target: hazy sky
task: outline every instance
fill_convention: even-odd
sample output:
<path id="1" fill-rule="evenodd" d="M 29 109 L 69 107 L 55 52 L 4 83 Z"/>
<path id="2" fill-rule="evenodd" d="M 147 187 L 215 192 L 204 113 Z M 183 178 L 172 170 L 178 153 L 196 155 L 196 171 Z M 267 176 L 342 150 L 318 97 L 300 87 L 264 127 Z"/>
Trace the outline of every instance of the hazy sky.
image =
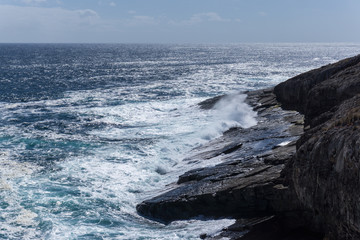
<path id="1" fill-rule="evenodd" d="M 0 42 L 83 42 L 128 43 L 226 43 L 249 42 L 360 42 L 360 0 L 0 0 Z"/>

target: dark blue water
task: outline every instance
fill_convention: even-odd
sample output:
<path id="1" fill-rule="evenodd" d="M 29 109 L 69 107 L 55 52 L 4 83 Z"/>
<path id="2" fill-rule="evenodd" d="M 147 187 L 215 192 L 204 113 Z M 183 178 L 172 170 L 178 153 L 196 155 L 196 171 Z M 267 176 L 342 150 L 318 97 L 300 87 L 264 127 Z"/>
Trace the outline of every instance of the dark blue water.
<path id="1" fill-rule="evenodd" d="M 175 222 L 166 226 L 144 219 L 136 214 L 135 207 L 137 203 L 168 188 L 167 184 L 176 181 L 178 175 L 191 168 L 198 167 L 181 162 L 190 150 L 220 135 L 222 131 L 235 125 L 246 127 L 256 124 L 256 114 L 244 104 L 241 98 L 231 102 L 226 108 L 209 111 L 201 111 L 196 104 L 206 98 L 230 92 L 256 89 L 272 86 L 297 74 L 360 53 L 360 44 L 262 44 L 202 45 L 64 44 L 0 44 L 0 238 L 7 239 L 197 239 L 201 232 L 214 233 L 234 220 L 203 221 L 197 220 Z"/>

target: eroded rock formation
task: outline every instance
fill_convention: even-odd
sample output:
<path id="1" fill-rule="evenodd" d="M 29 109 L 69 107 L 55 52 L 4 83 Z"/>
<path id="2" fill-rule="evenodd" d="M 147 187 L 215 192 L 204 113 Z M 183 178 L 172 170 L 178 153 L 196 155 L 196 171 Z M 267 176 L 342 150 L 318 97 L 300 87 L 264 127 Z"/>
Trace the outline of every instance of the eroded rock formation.
<path id="1" fill-rule="evenodd" d="M 313 85 L 303 97 L 307 101 L 291 102 L 295 109 L 303 108 L 305 116 L 305 122 L 309 123 L 309 128 L 297 142 L 297 152 L 293 159 L 288 163 L 287 170 L 288 178 L 291 183 L 290 187 L 294 189 L 298 198 L 305 208 L 312 211 L 313 226 L 326 233 L 330 239 L 360 239 L 360 104 L 360 56 L 356 56 L 310 72 L 314 76 L 324 74 L 321 82 Z M 275 87 L 275 92 L 280 99 L 286 99 L 286 85 L 304 78 L 310 73 L 306 73 Z"/>

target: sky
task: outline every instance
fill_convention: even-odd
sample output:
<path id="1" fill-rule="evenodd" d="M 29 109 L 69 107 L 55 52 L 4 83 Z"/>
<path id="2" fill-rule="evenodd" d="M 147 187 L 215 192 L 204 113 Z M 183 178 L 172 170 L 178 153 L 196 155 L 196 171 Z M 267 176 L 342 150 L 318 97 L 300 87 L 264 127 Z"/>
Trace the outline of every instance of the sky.
<path id="1" fill-rule="evenodd" d="M 229 43 L 254 42 L 360 42 L 360 0 L 0 0 L 0 42 L 5 43 Z"/>

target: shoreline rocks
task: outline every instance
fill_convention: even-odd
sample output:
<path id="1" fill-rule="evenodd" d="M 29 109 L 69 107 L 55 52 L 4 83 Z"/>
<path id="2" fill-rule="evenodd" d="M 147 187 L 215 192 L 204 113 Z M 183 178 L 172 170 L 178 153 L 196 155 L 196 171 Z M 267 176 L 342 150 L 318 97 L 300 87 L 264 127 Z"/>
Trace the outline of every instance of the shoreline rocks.
<path id="1" fill-rule="evenodd" d="M 329 239 L 360 239 L 360 128 L 360 56 L 356 56 L 325 67 L 317 70 L 312 70 L 315 74 L 326 68 L 333 74 L 328 74 L 323 81 L 309 89 L 305 106 L 305 120 L 309 125 L 306 131 L 297 142 L 297 153 L 288 164 L 286 173 L 291 187 L 295 192 L 302 205 L 311 212 L 312 227 L 325 233 Z M 329 106 L 323 106 L 327 101 Z M 283 88 L 279 84 L 278 89 Z M 346 68 L 342 66 L 347 63 Z"/>
<path id="2" fill-rule="evenodd" d="M 200 216 L 214 218 L 262 218 L 274 215 L 291 215 L 299 208 L 299 204 L 284 184 L 284 179 L 281 173 L 286 163 L 295 153 L 295 144 L 302 132 L 303 116 L 293 111 L 285 111 L 280 108 L 272 89 L 248 92 L 247 103 L 258 110 L 258 125 L 247 129 L 233 128 L 225 132 L 222 137 L 216 139 L 196 150 L 194 156 L 183 161 L 204 161 L 214 158 L 223 158 L 223 162 L 215 166 L 191 170 L 180 176 L 175 189 L 143 202 L 137 206 L 138 213 L 143 216 L 166 224 L 172 221 L 194 218 Z M 220 98 L 207 100 L 206 104 L 213 104 Z"/>
<path id="3" fill-rule="evenodd" d="M 258 125 L 247 129 L 237 128 L 228 130 L 223 136 L 198 149 L 195 155 L 186 161 L 200 161 L 219 157 L 223 162 L 215 166 L 191 170 L 180 176 L 176 188 L 139 204 L 136 209 L 140 215 L 165 223 L 181 219 L 187 219 L 202 216 L 214 218 L 230 217 L 238 219 L 237 223 L 222 232 L 218 237 L 202 235 L 203 239 L 218 239 L 222 236 L 232 239 L 354 239 L 360 239 L 360 94 L 360 55 L 296 76 L 272 88 L 247 93 L 247 103 L 258 112 Z M 222 96 L 200 103 L 201 109 L 210 109 Z"/>

